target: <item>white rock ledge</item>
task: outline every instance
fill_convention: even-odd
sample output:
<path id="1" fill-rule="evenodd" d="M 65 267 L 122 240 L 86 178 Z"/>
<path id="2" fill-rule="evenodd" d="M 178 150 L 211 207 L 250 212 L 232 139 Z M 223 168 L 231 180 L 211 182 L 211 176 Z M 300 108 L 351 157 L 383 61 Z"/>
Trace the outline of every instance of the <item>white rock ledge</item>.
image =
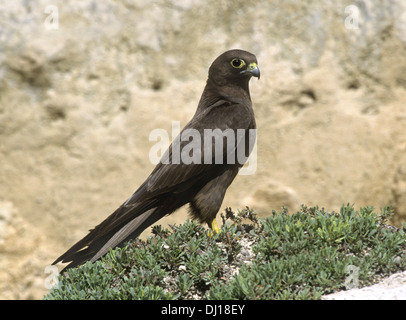
<path id="1" fill-rule="evenodd" d="M 385 279 L 381 282 L 371 286 L 367 287 L 352 289 L 331 294 L 323 296 L 321 300 L 406 300 L 406 271 L 402 272 L 396 273 Z"/>

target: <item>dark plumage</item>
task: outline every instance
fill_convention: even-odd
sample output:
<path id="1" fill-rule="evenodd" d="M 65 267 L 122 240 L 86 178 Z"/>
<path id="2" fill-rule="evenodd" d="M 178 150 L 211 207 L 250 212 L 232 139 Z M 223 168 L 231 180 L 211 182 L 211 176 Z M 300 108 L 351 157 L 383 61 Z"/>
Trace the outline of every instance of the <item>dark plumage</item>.
<path id="1" fill-rule="evenodd" d="M 182 150 L 191 140 L 175 139 L 163 158 L 170 161 L 161 161 L 135 193 L 114 212 L 62 255 L 52 263 L 71 262 L 66 268 L 78 266 L 87 261 L 95 261 L 108 252 L 112 248 L 130 239 L 138 237 L 146 228 L 163 217 L 188 203 L 192 217 L 208 224 L 214 231 L 218 231 L 216 218 L 227 189 L 246 160 L 252 148 L 253 141 L 249 141 L 248 130 L 256 128 L 248 84 L 251 76 L 260 77 L 256 57 L 251 53 L 240 50 L 230 50 L 219 56 L 211 65 L 206 86 L 201 97 L 196 113 L 180 134 L 186 133 L 193 129 L 202 136 L 201 149 L 196 155 L 201 161 L 187 164 L 181 159 L 174 157 L 176 150 Z M 232 130 L 236 138 L 230 141 L 223 136 L 222 163 L 216 162 L 214 139 L 204 139 L 205 129 Z M 237 159 L 237 148 L 244 148 L 245 160 Z M 246 134 L 242 137 L 236 134 L 238 128 Z"/>

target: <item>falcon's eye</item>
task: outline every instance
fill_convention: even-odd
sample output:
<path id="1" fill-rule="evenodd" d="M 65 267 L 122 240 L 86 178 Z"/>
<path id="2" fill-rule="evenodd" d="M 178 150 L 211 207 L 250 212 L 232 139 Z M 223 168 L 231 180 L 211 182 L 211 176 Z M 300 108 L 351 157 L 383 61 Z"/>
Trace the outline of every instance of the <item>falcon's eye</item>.
<path id="1" fill-rule="evenodd" d="M 235 58 L 231 60 L 231 64 L 234 68 L 238 68 L 239 69 L 243 67 L 244 65 L 245 67 L 245 61 L 241 59 Z"/>

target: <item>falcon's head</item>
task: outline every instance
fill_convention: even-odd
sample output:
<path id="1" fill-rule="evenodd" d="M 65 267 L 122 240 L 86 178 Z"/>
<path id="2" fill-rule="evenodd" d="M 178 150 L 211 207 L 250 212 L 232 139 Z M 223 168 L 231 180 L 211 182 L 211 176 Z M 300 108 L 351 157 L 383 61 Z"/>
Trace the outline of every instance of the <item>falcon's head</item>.
<path id="1" fill-rule="evenodd" d="M 252 76 L 260 78 L 260 72 L 255 55 L 246 51 L 237 49 L 233 49 L 225 52 L 218 57 L 212 64 L 209 70 L 209 80 L 210 78 L 220 85 L 225 84 L 229 84 L 234 82 L 241 83 L 247 83 Z"/>

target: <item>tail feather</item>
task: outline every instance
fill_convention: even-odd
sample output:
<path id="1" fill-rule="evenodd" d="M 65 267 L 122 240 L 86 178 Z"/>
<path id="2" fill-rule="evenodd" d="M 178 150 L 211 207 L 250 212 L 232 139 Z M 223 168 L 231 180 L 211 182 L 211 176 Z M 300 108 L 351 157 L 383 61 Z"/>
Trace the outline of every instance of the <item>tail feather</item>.
<path id="1" fill-rule="evenodd" d="M 62 271 L 82 264 L 88 261 L 95 261 L 107 253 L 110 249 L 115 247 L 127 240 L 138 237 L 145 229 L 163 217 L 167 213 L 157 208 L 152 208 L 136 216 L 125 214 L 133 219 L 123 220 L 121 224 L 115 224 L 112 229 L 109 223 L 110 217 L 90 231 L 88 235 L 74 245 L 67 251 L 53 262 L 53 264 L 60 262 L 70 262 Z M 110 216 L 116 216 L 116 212 Z"/>
<path id="2" fill-rule="evenodd" d="M 137 237 L 147 228 L 154 223 L 162 218 L 166 213 L 160 211 L 156 208 L 154 208 L 149 210 L 141 215 L 136 217 L 124 226 L 111 237 L 103 246 L 103 247 L 89 260 L 93 262 L 95 261 L 105 254 L 112 248 L 123 242 Z"/>

